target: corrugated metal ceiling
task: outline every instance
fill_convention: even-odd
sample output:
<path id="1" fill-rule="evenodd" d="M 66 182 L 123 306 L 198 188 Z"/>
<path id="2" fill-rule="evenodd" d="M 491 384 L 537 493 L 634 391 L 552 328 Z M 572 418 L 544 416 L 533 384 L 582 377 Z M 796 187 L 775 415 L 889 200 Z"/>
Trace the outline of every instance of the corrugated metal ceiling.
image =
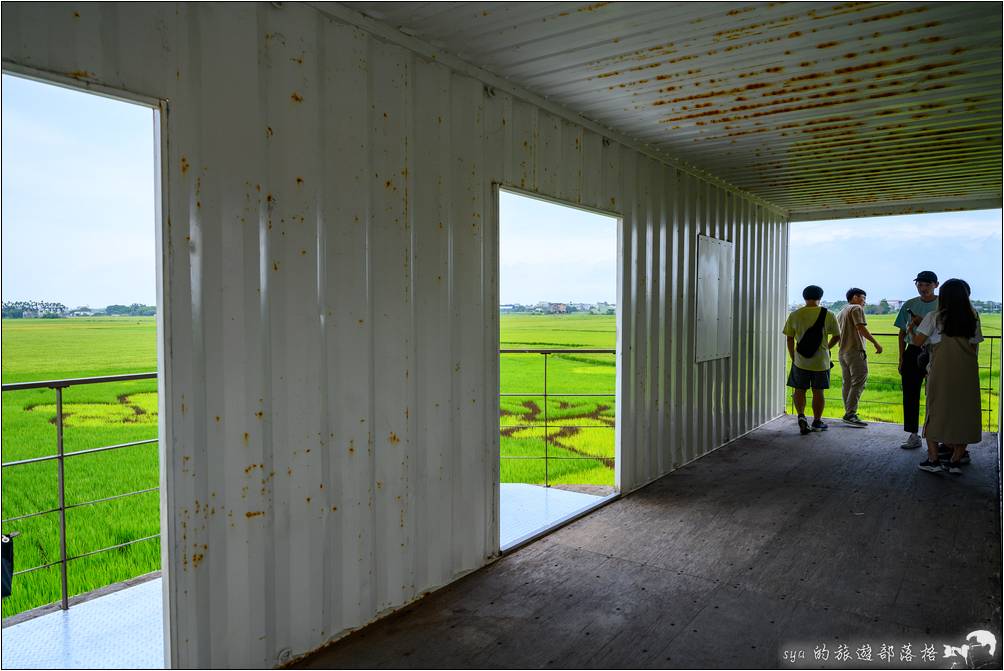
<path id="1" fill-rule="evenodd" d="M 790 211 L 794 220 L 871 214 L 999 207 L 1002 193 L 1001 3 L 516 3 L 366 2 L 347 5 L 598 123 L 712 173 Z"/>

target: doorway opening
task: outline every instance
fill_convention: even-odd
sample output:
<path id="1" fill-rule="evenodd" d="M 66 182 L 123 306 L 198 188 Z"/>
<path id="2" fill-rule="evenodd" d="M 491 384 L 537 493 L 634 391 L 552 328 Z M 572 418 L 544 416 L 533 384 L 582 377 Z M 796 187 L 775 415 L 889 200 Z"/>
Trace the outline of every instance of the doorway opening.
<path id="1" fill-rule="evenodd" d="M 831 311 L 845 328 L 840 344 L 832 349 L 830 386 L 823 395 L 825 404 L 822 416 L 835 428 L 856 430 L 872 423 L 889 423 L 903 427 L 903 446 L 921 447 L 920 435 L 926 413 L 926 374 L 912 375 L 913 393 L 904 398 L 904 362 L 915 361 L 919 349 L 912 346 L 912 313 L 919 317 L 937 309 L 940 285 L 951 278 L 963 279 L 969 286 L 971 307 L 978 313 L 982 340 L 977 350 L 982 430 L 997 433 L 1000 422 L 1002 303 L 1001 209 L 880 216 L 852 219 L 795 222 L 790 224 L 787 314 L 804 306 L 803 288 L 811 284 L 824 289 L 820 305 Z M 936 282 L 926 287 L 916 281 L 926 271 Z M 786 401 L 787 413 L 796 414 L 790 392 Z M 918 370 L 913 364 L 905 372 Z M 866 363 L 853 366 L 855 359 Z"/>
<path id="2" fill-rule="evenodd" d="M 500 409 L 500 547 L 505 552 L 579 516 L 616 496 L 618 479 L 617 411 L 619 234 L 620 220 L 616 216 L 550 201 L 509 189 L 499 189 Z"/>
<path id="3" fill-rule="evenodd" d="M 161 564 L 162 345 L 161 216 L 160 210 L 161 102 L 121 93 L 86 88 L 84 84 L 21 69 L 3 73 L 2 234 L 3 351 L 2 522 L 5 553 L 3 614 L 5 666 L 43 668 L 164 666 Z M 111 629 L 131 632 L 128 636 L 111 636 Z"/>

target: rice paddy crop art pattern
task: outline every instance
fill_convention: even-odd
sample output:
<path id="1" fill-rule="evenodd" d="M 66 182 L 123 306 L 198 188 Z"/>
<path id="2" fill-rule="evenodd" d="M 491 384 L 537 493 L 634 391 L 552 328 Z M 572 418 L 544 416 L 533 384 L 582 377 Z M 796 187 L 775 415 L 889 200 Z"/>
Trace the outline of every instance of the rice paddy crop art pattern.
<path id="1" fill-rule="evenodd" d="M 615 483 L 615 395 L 616 361 L 612 351 L 615 345 L 615 320 L 614 316 L 576 315 L 533 315 L 518 314 L 501 316 L 501 348 L 539 350 L 532 353 L 504 353 L 500 355 L 501 377 L 500 422 L 500 481 L 545 485 L 596 485 L 610 487 Z M 604 354 L 568 352 L 543 354 L 540 350 L 565 350 L 574 348 L 612 350 Z"/>

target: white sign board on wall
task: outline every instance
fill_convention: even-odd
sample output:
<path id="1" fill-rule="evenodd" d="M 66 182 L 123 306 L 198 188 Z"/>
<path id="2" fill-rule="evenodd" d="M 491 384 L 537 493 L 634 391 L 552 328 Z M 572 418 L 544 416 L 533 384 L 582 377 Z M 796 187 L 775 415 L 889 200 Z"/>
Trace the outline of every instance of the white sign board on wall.
<path id="1" fill-rule="evenodd" d="M 729 357 L 732 352 L 732 313 L 734 250 L 733 243 L 700 234 L 698 238 L 698 269 L 695 335 L 696 339 L 696 361 L 700 362 Z"/>

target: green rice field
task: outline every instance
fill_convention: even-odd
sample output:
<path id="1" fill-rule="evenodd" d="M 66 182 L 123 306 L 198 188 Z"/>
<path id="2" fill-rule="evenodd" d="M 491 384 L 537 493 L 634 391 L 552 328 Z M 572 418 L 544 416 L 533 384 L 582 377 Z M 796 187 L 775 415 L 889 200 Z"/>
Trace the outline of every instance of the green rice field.
<path id="1" fill-rule="evenodd" d="M 501 481 L 537 484 L 614 486 L 615 355 L 570 353 L 547 355 L 547 403 L 544 399 L 544 356 L 537 354 L 501 354 Z M 155 371 L 156 365 L 156 332 L 154 318 L 101 318 L 3 321 L 2 378 L 4 383 Z M 72 387 L 64 392 L 65 444 L 67 452 L 157 438 L 156 380 Z M 154 443 L 66 459 L 66 501 L 69 506 L 158 486 L 158 447 Z M 159 496 L 154 491 L 67 510 L 68 555 L 77 556 L 159 533 Z M 616 345 L 614 316 L 514 314 L 501 316 L 502 349 L 613 349 Z M 2 393 L 2 458 L 4 462 L 55 454 L 55 392 L 46 389 Z M 72 596 L 159 569 L 159 540 L 153 539 L 70 561 L 68 575 L 69 591 Z M 56 464 L 52 461 L 3 469 L 3 519 L 51 509 L 57 506 Z M 875 357 L 869 344 L 870 377 L 859 413 L 865 420 L 901 421 L 895 338 L 884 337 L 885 354 Z M 14 545 L 18 571 L 59 559 L 58 514 L 3 523 L 3 531 L 21 531 Z M 13 595 L 3 601 L 3 617 L 59 600 L 59 570 L 55 567 L 15 576 Z M 997 385 L 1000 341 L 995 341 L 993 377 L 989 341 L 980 348 L 982 386 L 995 385 L 984 404 L 990 429 L 997 430 Z M 826 415 L 840 417 L 840 366 L 835 367 Z M 893 333 L 892 316 L 869 316 L 869 326 L 875 333 Z M 1001 335 L 1001 315 L 982 315 L 984 335 Z"/>
<path id="2" fill-rule="evenodd" d="M 156 331 L 154 318 L 77 318 L 59 319 L 3 320 L 2 377 L 3 383 L 156 371 Z M 156 379 L 131 382 L 77 386 L 64 390 L 64 443 L 66 452 L 157 438 Z M 157 443 L 65 459 L 66 504 L 71 505 L 154 487 L 159 485 Z M 156 491 L 67 510 L 67 555 L 76 556 L 159 533 L 159 497 Z M 48 388 L 2 393 L 2 462 L 56 454 L 55 392 Z M 159 538 L 71 561 L 68 565 L 68 593 L 74 595 L 159 569 Z M 2 469 L 3 519 L 56 508 L 57 502 L 57 472 L 55 460 Z M 15 569 L 20 570 L 59 560 L 58 513 L 51 514 L 2 524 L 4 533 L 16 530 L 22 534 L 15 541 Z M 3 617 L 60 600 L 59 570 L 57 566 L 14 577 L 12 595 L 3 600 Z"/>

